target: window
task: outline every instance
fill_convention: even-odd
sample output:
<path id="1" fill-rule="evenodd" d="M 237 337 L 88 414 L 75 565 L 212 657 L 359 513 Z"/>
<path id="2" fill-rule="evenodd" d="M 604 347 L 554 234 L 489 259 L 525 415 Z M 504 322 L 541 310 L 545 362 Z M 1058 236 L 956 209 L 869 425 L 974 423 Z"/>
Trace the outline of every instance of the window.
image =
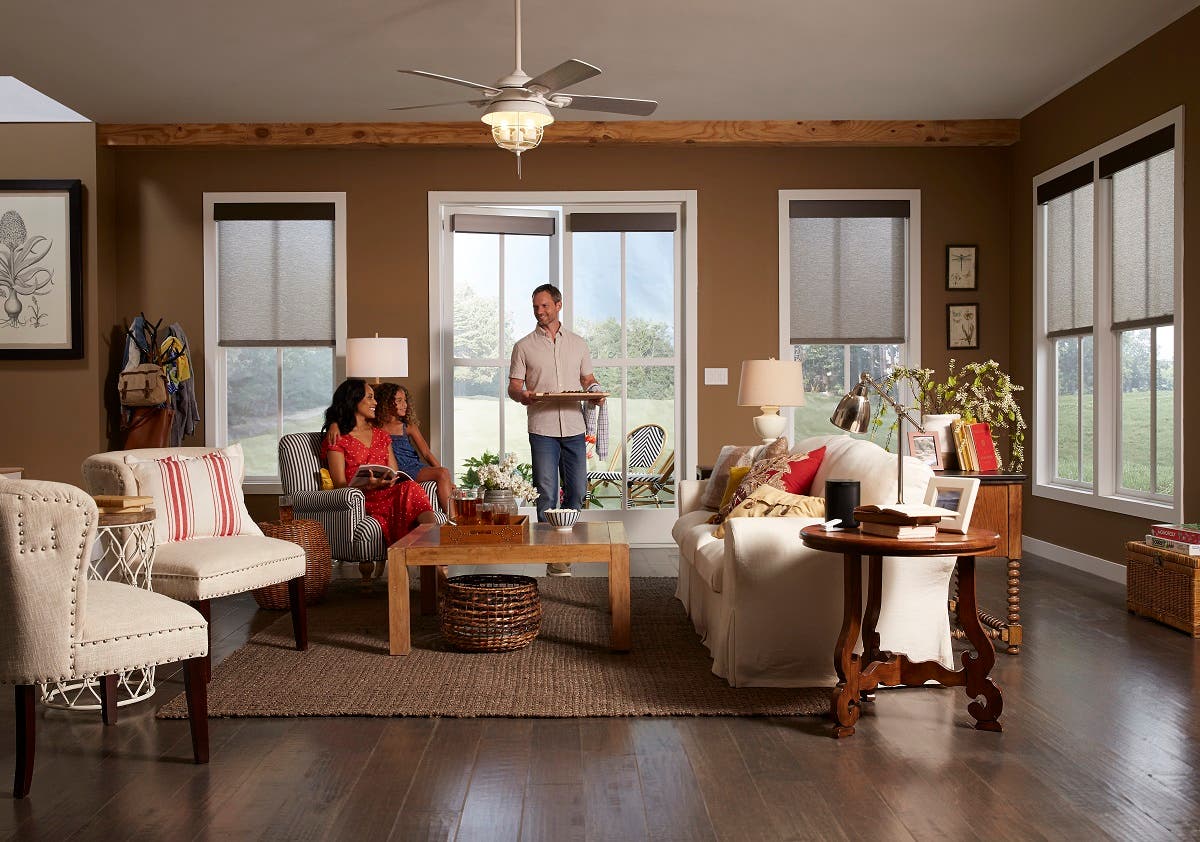
<path id="1" fill-rule="evenodd" d="M 429 431 L 431 444 L 457 477 L 465 471 L 465 460 L 486 450 L 514 452 L 524 462 L 530 459 L 525 407 L 507 398 L 508 370 L 513 343 L 534 329 L 530 297 L 534 287 L 550 281 L 564 292 L 563 325 L 588 340 L 598 382 L 614 395 L 609 400 L 609 456 L 601 461 L 590 447 L 589 472 L 611 471 L 614 477 L 602 483 L 597 477 L 588 506 L 599 510 L 597 517 L 624 520 L 631 544 L 666 544 L 675 518 L 675 481 L 694 472 L 695 458 L 688 450 L 695 428 L 695 341 L 683 328 L 695 307 L 695 231 L 686 221 L 694 211 L 695 194 L 690 191 L 657 192 L 640 191 L 594 193 L 430 194 L 431 377 L 434 395 Z M 634 456 L 645 457 L 654 449 L 657 458 L 644 466 L 621 445 L 645 424 L 660 427 L 638 434 Z"/>
<path id="2" fill-rule="evenodd" d="M 792 441 L 815 435 L 839 432 L 828 420 L 841 397 L 856 383 L 863 370 L 880 379 L 898 364 L 915 365 L 919 343 L 917 257 L 913 244 L 920 240 L 914 233 L 919 215 L 919 191 L 780 191 L 781 247 L 780 259 L 782 353 L 803 362 L 806 405 L 793 410 Z M 893 451 L 899 446 L 894 436 L 888 443 Z"/>
<path id="3" fill-rule="evenodd" d="M 205 194 L 205 274 L 206 426 L 209 443 L 218 447 L 240 442 L 246 455 L 246 483 L 267 494 L 278 489 L 277 444 L 283 433 L 318 430 L 336 382 L 337 355 L 345 336 L 344 297 L 344 194 Z"/>
<path id="4" fill-rule="evenodd" d="M 1038 241 L 1035 256 L 1039 332 L 1035 378 L 1035 494 L 1146 517 L 1165 518 L 1179 511 L 1178 410 L 1181 402 L 1174 367 L 1182 339 L 1178 295 L 1182 276 L 1177 243 L 1182 213 L 1176 158 L 1180 112 L 1171 112 L 1034 179 Z"/>

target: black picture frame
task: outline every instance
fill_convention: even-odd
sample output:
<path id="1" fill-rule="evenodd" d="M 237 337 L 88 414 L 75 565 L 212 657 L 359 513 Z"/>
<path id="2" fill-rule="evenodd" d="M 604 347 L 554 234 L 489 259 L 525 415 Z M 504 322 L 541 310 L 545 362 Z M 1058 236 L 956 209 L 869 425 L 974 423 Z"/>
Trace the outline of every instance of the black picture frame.
<path id="1" fill-rule="evenodd" d="M 947 304 L 946 322 L 947 326 L 947 350 L 977 350 L 980 346 L 980 330 L 979 305 L 976 301 L 966 303 L 951 303 Z M 961 335 L 957 338 L 959 344 L 955 344 L 956 340 L 954 328 L 954 315 L 956 310 L 961 310 L 965 313 L 970 313 L 970 319 L 974 324 L 973 337 L 968 339 Z"/>
<path id="2" fill-rule="evenodd" d="M 979 264 L 979 246 L 974 244 L 951 244 L 946 246 L 945 289 L 949 291 L 974 291 L 978 290 Z M 952 262 L 954 250 L 971 250 L 971 285 L 962 285 L 953 271 Z M 952 282 L 959 284 L 952 286 Z"/>
<path id="3" fill-rule="evenodd" d="M 0 180 L 0 252 L 7 252 L 5 261 L 0 262 L 0 293 L 4 295 L 0 307 L 0 360 L 51 360 L 82 359 L 84 355 L 83 306 L 83 187 L 80 179 L 44 180 Z M 20 292 L 13 275 L 21 270 L 13 267 L 13 261 L 20 249 L 17 237 L 25 244 L 35 236 L 46 236 L 38 232 L 28 231 L 19 213 L 6 205 L 9 197 L 31 198 L 37 194 L 62 194 L 46 196 L 53 201 L 65 201 L 67 205 L 65 240 L 68 253 L 60 263 L 66 265 L 69 287 L 64 298 L 67 311 L 69 341 L 51 342 L 42 347 L 33 344 L 10 342 L 4 326 L 18 327 L 28 302 L 37 300 L 36 294 Z M 34 265 L 42 260 L 31 252 L 27 257 L 36 257 L 26 268 L 36 270 L 41 268 Z M 12 217 L 5 216 L 10 210 L 21 224 L 14 227 Z M 44 257 L 49 257 L 56 244 L 54 240 Z M 29 322 L 26 314 L 24 324 Z"/>

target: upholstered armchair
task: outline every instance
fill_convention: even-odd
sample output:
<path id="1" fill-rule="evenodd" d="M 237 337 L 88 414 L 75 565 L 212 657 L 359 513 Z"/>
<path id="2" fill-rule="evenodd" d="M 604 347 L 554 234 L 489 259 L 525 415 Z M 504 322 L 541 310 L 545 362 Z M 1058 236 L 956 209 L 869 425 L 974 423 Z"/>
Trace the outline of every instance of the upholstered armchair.
<path id="1" fill-rule="evenodd" d="M 285 582 L 288 584 L 296 649 L 307 650 L 307 623 L 304 593 L 305 552 L 298 544 L 265 536 L 250 520 L 244 534 L 169 540 L 170 536 L 158 535 L 151 581 L 154 591 L 191 604 L 208 620 L 211 616 L 210 600 Z M 90 456 L 82 465 L 85 488 L 92 494 L 145 495 L 154 497 L 155 510 L 162 512 L 169 508 L 163 489 L 156 486 L 147 489 L 141 483 L 130 460 L 200 457 L 214 453 L 214 447 L 180 447 L 107 452 Z M 239 517 L 248 522 L 240 489 L 244 474 L 239 448 L 234 480 L 235 505 L 244 512 Z"/>
<path id="2" fill-rule="evenodd" d="M 320 451 L 322 435 L 318 433 L 291 433 L 281 437 L 278 447 L 279 471 L 284 493 L 292 497 L 294 517 L 316 520 L 323 525 L 329 540 L 333 559 L 342 562 L 358 562 L 365 579 L 370 577 L 376 564 L 381 568 L 388 554 L 379 522 L 366 516 L 364 495 L 360 489 L 347 487 L 328 490 L 321 490 L 320 474 L 321 466 Z M 447 523 L 447 516 L 438 506 L 437 482 L 422 483 L 439 523 Z"/>
<path id="3" fill-rule="evenodd" d="M 118 673 L 183 660 L 194 761 L 208 762 L 207 696 L 204 659 L 208 652 L 208 623 L 196 609 L 163 595 L 118 582 L 88 580 L 87 571 L 98 518 L 94 501 L 82 491 L 66 484 L 0 479 L 0 682 L 16 685 L 16 758 L 13 797 L 23 798 L 30 790 L 34 765 L 36 712 L 34 690 L 36 684 L 93 678 L 99 679 L 104 723 L 115 724 L 117 715 L 116 685 Z"/>

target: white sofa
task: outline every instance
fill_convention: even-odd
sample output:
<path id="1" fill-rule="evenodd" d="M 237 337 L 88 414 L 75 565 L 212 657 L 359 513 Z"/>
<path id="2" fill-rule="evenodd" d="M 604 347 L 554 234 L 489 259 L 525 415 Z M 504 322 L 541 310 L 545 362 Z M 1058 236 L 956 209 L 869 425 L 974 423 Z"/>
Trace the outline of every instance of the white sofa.
<path id="1" fill-rule="evenodd" d="M 688 480 L 680 482 L 680 516 L 671 533 L 679 548 L 678 596 L 713 658 L 713 672 L 733 686 L 817 686 L 834 685 L 833 652 L 842 622 L 843 562 L 840 556 L 805 548 L 799 537 L 800 528 L 820 520 L 808 518 L 735 518 L 728 521 L 725 539 L 716 539 L 708 519 L 715 512 L 699 507 L 706 481 Z M 947 602 L 955 558 L 883 558 L 882 606 L 878 626 L 882 649 L 906 653 L 914 660 L 935 660 L 953 669 Z M 896 502 L 896 457 L 869 442 L 842 435 L 816 437 L 799 442 L 792 450 L 798 454 L 825 445 L 827 449 L 810 494 L 823 497 L 826 478 L 859 480 L 861 504 L 879 504 Z M 921 502 L 932 473 L 930 467 L 905 456 L 905 502 Z"/>

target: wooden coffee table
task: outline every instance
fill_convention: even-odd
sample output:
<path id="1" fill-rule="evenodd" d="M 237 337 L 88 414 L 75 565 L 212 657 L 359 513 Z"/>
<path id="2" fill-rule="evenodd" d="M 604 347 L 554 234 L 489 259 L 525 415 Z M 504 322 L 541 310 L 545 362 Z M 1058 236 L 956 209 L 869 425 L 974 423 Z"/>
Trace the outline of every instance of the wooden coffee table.
<path id="1" fill-rule="evenodd" d="M 611 616 L 611 649 L 625 652 L 631 649 L 629 550 L 626 534 L 622 522 L 578 522 L 570 531 L 558 531 L 548 524 L 531 523 L 524 543 L 441 544 L 439 526 L 432 524 L 421 525 L 390 547 L 388 555 L 389 637 L 391 655 L 406 655 L 411 653 L 411 627 L 408 567 L 420 567 L 421 614 L 435 614 L 437 609 L 437 567 L 444 565 L 467 565 L 553 563 L 606 563 L 609 567 L 609 601 Z"/>

